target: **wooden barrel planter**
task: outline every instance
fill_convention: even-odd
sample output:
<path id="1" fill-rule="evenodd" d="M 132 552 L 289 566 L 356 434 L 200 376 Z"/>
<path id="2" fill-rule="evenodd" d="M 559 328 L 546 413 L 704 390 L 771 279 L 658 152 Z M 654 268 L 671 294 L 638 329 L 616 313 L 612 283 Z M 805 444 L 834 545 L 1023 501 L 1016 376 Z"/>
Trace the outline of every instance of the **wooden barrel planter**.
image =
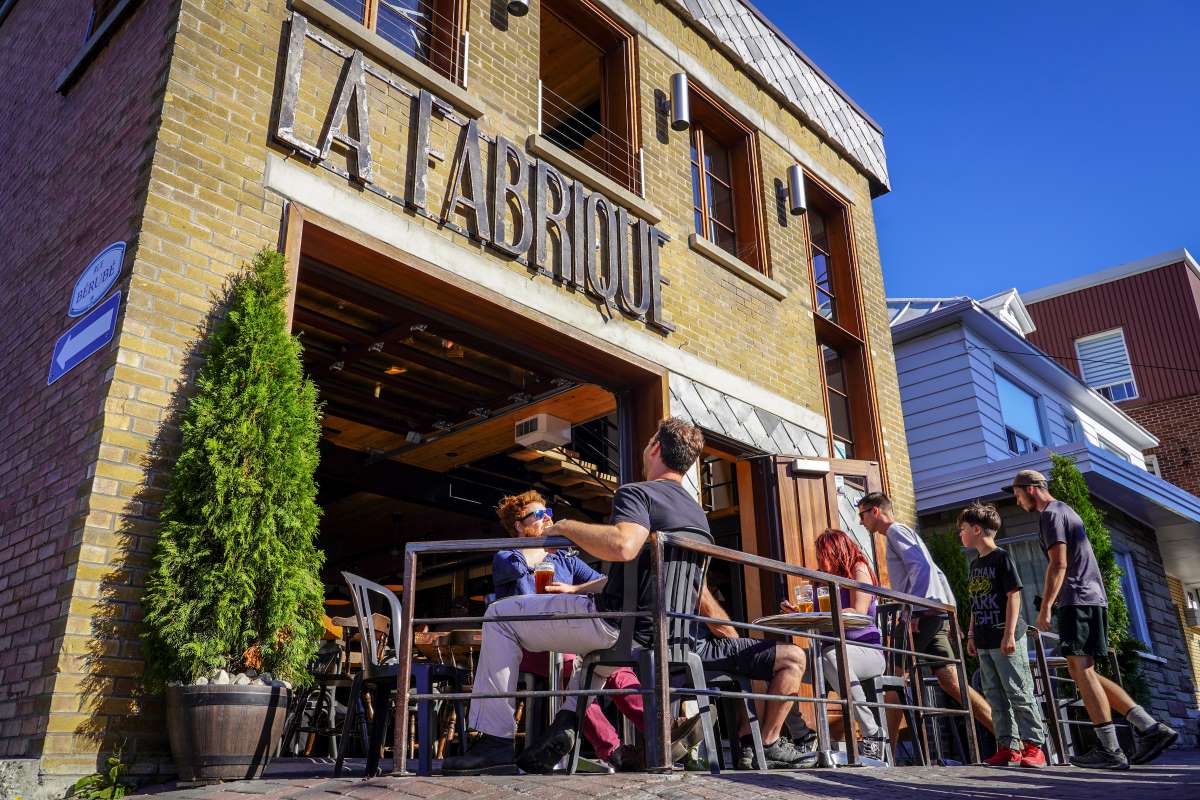
<path id="1" fill-rule="evenodd" d="M 261 776 L 282 735 L 288 704 L 289 692 L 286 688 L 261 685 L 193 685 L 168 687 L 166 712 L 171 749 L 181 782 L 206 782 L 257 778 Z"/>

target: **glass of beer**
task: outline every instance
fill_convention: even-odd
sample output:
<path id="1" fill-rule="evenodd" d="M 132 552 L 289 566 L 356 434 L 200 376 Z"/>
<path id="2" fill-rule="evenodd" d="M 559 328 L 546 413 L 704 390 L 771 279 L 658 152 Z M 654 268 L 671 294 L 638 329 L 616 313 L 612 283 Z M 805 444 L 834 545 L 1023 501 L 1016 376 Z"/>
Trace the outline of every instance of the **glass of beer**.
<path id="1" fill-rule="evenodd" d="M 817 591 L 817 596 L 820 612 L 827 612 L 831 611 L 829 589 L 826 587 L 819 587 Z"/>
<path id="2" fill-rule="evenodd" d="M 807 583 L 803 583 L 795 587 L 795 603 L 800 613 L 809 613 L 813 611 L 813 599 L 812 586 Z"/>
<path id="3" fill-rule="evenodd" d="M 555 567 L 553 563 L 547 562 L 542 562 L 534 567 L 534 573 L 536 593 L 541 594 L 546 593 L 546 587 L 548 583 L 553 582 L 555 574 Z"/>

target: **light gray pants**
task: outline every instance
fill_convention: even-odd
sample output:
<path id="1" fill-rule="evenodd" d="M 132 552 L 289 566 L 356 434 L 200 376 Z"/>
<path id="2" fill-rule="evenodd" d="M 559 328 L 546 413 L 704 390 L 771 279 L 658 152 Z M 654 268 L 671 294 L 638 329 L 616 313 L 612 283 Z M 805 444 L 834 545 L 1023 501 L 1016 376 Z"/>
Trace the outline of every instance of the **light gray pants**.
<path id="1" fill-rule="evenodd" d="M 1033 698 L 1033 685 L 1025 636 L 1016 637 L 1014 652 L 1006 657 L 999 648 L 978 650 L 983 692 L 992 709 L 992 718 L 997 746 L 1020 750 L 1022 741 L 1044 744 L 1046 734 L 1041 714 Z"/>
<path id="2" fill-rule="evenodd" d="M 857 704 L 866 702 L 866 698 L 859 682 L 869 680 L 884 674 L 885 663 L 882 651 L 868 647 L 851 644 L 847 644 L 848 671 L 851 677 L 851 696 L 855 702 L 855 717 L 858 721 L 864 736 L 876 736 L 881 732 L 872 708 L 867 706 Z M 822 665 L 824 677 L 831 690 L 841 695 L 837 664 L 836 649 L 832 647 L 826 649 L 822 655 Z"/>
<path id="3" fill-rule="evenodd" d="M 473 689 L 477 693 L 515 692 L 523 651 L 572 653 L 582 657 L 591 652 L 612 647 L 618 638 L 618 630 L 599 618 L 586 619 L 485 622 Z M 561 594 L 515 596 L 497 601 L 486 610 L 485 617 L 531 614 L 567 613 L 594 614 L 596 609 L 593 595 Z M 513 738 L 515 701 L 511 698 L 485 699 L 471 701 L 469 725 L 478 731 L 502 738 Z M 581 671 L 574 670 L 566 689 L 579 689 L 582 679 Z M 561 707 L 565 710 L 575 710 L 577 697 L 566 697 Z"/>

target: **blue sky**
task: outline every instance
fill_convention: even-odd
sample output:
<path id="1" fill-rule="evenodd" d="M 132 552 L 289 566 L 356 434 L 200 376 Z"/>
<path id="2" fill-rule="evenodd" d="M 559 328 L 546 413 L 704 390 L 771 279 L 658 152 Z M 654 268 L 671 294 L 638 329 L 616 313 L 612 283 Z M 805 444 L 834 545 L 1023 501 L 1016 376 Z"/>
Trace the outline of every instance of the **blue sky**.
<path id="1" fill-rule="evenodd" d="M 1023 291 L 1179 247 L 1200 253 L 1200 2 L 933 2 L 813 3 L 790 0 L 757 0 L 756 5 L 884 128 L 893 190 L 874 202 L 887 289 L 891 296 L 985 295 L 1014 286 Z"/>

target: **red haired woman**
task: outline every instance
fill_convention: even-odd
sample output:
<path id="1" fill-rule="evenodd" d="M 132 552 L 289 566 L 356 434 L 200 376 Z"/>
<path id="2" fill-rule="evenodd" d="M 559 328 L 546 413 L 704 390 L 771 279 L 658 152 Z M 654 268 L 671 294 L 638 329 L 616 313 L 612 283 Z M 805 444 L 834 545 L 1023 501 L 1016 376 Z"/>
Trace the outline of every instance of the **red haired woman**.
<path id="1" fill-rule="evenodd" d="M 885 740 L 871 708 L 860 704 L 866 701 L 859 682 L 884 674 L 885 666 L 883 651 L 870 646 L 882 644 L 881 634 L 874 621 L 877 601 L 873 593 L 844 589 L 839 590 L 842 608 L 865 615 L 872 620 L 868 626 L 846 631 L 848 669 L 851 680 L 851 694 L 856 703 L 855 712 L 863 737 L 860 741 L 860 751 L 865 756 L 882 759 Z M 837 529 L 827 529 L 816 540 L 817 565 L 821 571 L 867 584 L 880 584 L 861 547 L 845 532 Z M 822 654 L 824 676 L 831 689 L 841 695 L 835 649 L 829 645 Z M 793 612 L 798 609 L 785 601 L 784 608 Z"/>

